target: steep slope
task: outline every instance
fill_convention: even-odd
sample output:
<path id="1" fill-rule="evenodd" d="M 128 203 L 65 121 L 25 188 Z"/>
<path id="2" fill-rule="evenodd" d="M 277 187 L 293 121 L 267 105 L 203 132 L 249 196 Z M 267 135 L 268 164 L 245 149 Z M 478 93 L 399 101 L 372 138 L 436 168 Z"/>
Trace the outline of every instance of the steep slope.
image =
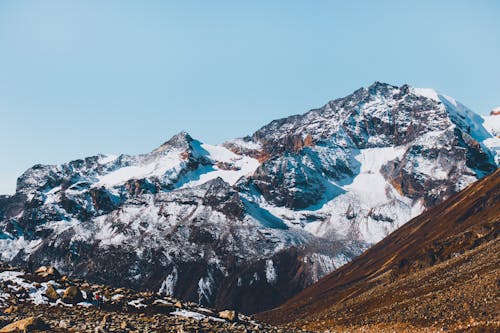
<path id="1" fill-rule="evenodd" d="M 277 323 L 294 322 L 292 326 L 302 326 L 317 329 L 325 329 L 337 326 L 358 326 L 380 324 L 409 324 L 415 327 L 432 326 L 436 329 L 443 327 L 456 329 L 476 327 L 500 328 L 500 296 L 498 287 L 500 272 L 500 243 L 498 237 L 500 233 L 500 170 L 472 185 L 466 189 L 407 223 L 357 258 L 303 291 L 275 310 L 259 315 L 261 319 Z"/>
<path id="2" fill-rule="evenodd" d="M 415 89 L 406 85 L 398 87 L 378 82 L 304 114 L 274 121 L 248 137 L 231 141 L 219 146 L 205 144 L 181 132 L 150 153 L 134 156 L 95 156 L 59 165 L 36 165 L 19 177 L 15 196 L 0 196 L 0 259 L 30 268 L 50 264 L 66 274 L 87 278 L 93 281 L 144 290 L 153 290 L 220 308 L 232 307 L 248 313 L 265 310 L 276 306 L 328 273 L 344 264 L 421 212 L 496 169 L 495 154 L 484 143 L 493 137 L 483 126 L 483 119 L 459 103 L 432 90 Z"/>

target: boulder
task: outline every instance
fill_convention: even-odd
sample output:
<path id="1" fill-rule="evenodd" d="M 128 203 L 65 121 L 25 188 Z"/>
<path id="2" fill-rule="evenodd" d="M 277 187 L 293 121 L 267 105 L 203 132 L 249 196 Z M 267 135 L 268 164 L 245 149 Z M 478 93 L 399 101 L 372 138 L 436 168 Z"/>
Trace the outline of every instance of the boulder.
<path id="1" fill-rule="evenodd" d="M 220 311 L 218 314 L 220 318 L 225 319 L 231 321 L 235 320 L 236 316 L 236 312 L 232 310 L 223 310 L 225 311 Z"/>
<path id="2" fill-rule="evenodd" d="M 75 286 L 69 286 L 65 291 L 62 297 L 62 301 L 66 303 L 76 304 L 77 303 L 83 301 L 83 296 L 79 288 Z"/>
<path id="3" fill-rule="evenodd" d="M 41 266 L 36 270 L 34 272 L 35 274 L 39 274 L 44 273 L 47 271 L 47 266 Z"/>
<path id="4" fill-rule="evenodd" d="M 52 277 L 56 279 L 58 279 L 62 276 L 61 275 L 58 270 L 54 267 L 53 266 L 49 266 L 47 269 L 47 275 Z"/>
<path id="5" fill-rule="evenodd" d="M 30 331 L 40 329 L 47 329 L 47 324 L 43 320 L 37 317 L 30 317 L 12 323 L 0 329 L 0 333 L 10 333 L 26 331 Z"/>
<path id="6" fill-rule="evenodd" d="M 59 295 L 53 286 L 49 284 L 45 292 L 45 296 L 50 300 L 52 301 L 56 301 L 59 299 Z"/>

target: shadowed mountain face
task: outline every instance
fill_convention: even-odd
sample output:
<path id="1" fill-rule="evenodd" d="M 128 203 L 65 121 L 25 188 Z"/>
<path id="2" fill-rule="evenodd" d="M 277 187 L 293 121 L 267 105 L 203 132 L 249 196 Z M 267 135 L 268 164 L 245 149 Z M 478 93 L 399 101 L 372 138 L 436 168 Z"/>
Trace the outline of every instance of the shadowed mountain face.
<path id="1" fill-rule="evenodd" d="M 92 281 L 143 290 L 151 290 L 222 308 L 231 307 L 249 313 L 272 308 L 353 258 L 413 217 L 496 169 L 494 145 L 496 140 L 483 126 L 483 120 L 460 103 L 431 91 L 406 86 L 398 87 L 378 82 L 306 113 L 271 122 L 250 136 L 215 146 L 203 143 L 184 133 L 180 133 L 149 153 L 135 156 L 93 156 L 59 165 L 35 165 L 19 177 L 16 192 L 13 196 L 0 196 L 0 259 L 19 265 L 34 267 L 51 264 L 65 274 L 86 278 Z"/>
<path id="2" fill-rule="evenodd" d="M 277 323 L 295 322 L 291 326 L 302 326 L 314 329 L 325 329 L 337 326 L 358 326 L 380 324 L 409 324 L 415 327 L 426 326 L 471 330 L 475 327 L 499 329 L 500 309 L 499 305 L 500 249 L 499 235 L 500 231 L 500 170 L 491 175 L 471 185 L 466 189 L 407 223 L 357 258 L 303 291 L 275 310 L 258 315 L 262 319 Z"/>

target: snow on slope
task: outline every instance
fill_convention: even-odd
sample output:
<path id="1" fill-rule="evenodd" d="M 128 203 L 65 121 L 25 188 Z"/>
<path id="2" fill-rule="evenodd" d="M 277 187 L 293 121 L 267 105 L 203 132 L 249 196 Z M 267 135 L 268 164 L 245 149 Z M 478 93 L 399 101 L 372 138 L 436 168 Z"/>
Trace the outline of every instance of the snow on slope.
<path id="1" fill-rule="evenodd" d="M 500 164 L 500 114 L 495 114 L 496 112 L 500 112 L 500 107 L 496 107 L 498 108 L 493 109 L 490 116 L 484 116 L 484 126 L 492 135 L 492 137 L 484 140 L 483 144 L 496 153 L 495 160 L 497 164 Z"/>
<path id="2" fill-rule="evenodd" d="M 223 146 L 217 146 L 206 144 L 201 144 L 200 147 L 209 154 L 207 156 L 214 164 L 213 169 L 207 171 L 200 169 L 198 171 L 191 175 L 192 179 L 182 185 L 181 188 L 189 187 L 199 185 L 216 178 L 219 177 L 231 185 L 234 185 L 241 177 L 251 175 L 256 170 L 260 163 L 256 159 L 246 156 L 237 155 Z"/>
<path id="3" fill-rule="evenodd" d="M 269 204 L 262 197 L 254 196 L 252 200 L 258 202 L 261 207 L 277 217 L 291 227 L 302 226 L 305 230 L 318 237 L 330 237 L 333 231 L 335 239 L 352 238 L 374 243 L 378 241 L 407 221 L 421 212 L 424 208 L 419 202 L 415 202 L 400 195 L 385 179 L 380 171 L 383 165 L 390 161 L 402 156 L 405 151 L 405 147 L 388 147 L 384 148 L 371 148 L 359 150 L 355 158 L 361 165 L 359 173 L 352 178 L 336 182 L 332 181 L 332 185 L 344 191 L 330 200 L 326 199 L 313 207 L 298 211 L 283 207 L 279 207 Z M 359 224 L 360 232 L 353 230 L 352 219 L 358 216 L 366 216 Z M 308 217 L 313 215 L 323 217 L 317 221 L 308 221 Z"/>
<path id="4" fill-rule="evenodd" d="M 488 116 L 484 116 L 484 125 L 486 129 L 490 131 L 494 136 L 500 136 L 500 115 L 495 115 L 493 114 Z M 499 106 L 498 111 L 496 112 L 500 112 L 500 108 Z M 496 110 L 494 109 L 492 112 L 492 113 Z"/>
<path id="5" fill-rule="evenodd" d="M 98 182 L 93 186 L 98 187 L 103 186 L 109 188 L 122 184 L 131 179 L 141 179 L 156 176 L 167 176 L 176 177 L 185 163 L 179 156 L 180 151 L 172 151 L 160 158 L 145 164 L 141 164 L 123 167 L 104 175 L 100 177 Z M 110 159 L 106 161 L 112 162 L 114 160 Z"/>
<path id="6" fill-rule="evenodd" d="M 382 166 L 389 161 L 402 156 L 405 150 L 401 147 L 389 147 L 385 148 L 374 148 L 362 149 L 355 158 L 361 163 L 360 171 L 351 182 L 342 187 L 347 191 L 326 204 L 323 209 L 331 213 L 327 221 L 312 222 L 307 225 L 305 229 L 318 236 L 325 236 L 330 230 L 335 230 L 336 235 L 341 238 L 355 237 L 371 243 L 375 243 L 384 237 L 389 232 L 397 228 L 412 217 L 422 211 L 423 207 L 418 203 L 414 203 L 407 198 L 403 197 L 388 183 L 380 172 Z M 358 215 L 365 215 L 360 223 L 357 235 L 352 235 L 352 218 Z"/>
<path id="7" fill-rule="evenodd" d="M 500 116 L 496 115 L 484 116 L 482 117 L 451 97 L 438 93 L 436 90 L 428 88 L 413 88 L 414 93 L 415 93 L 442 103 L 446 105 L 446 109 L 454 122 L 462 124 L 469 129 L 469 134 L 490 150 L 495 154 L 494 158 L 497 165 L 500 163 Z M 494 113 L 495 109 L 491 112 Z"/>
<path id="8" fill-rule="evenodd" d="M 201 166 L 192 172 L 190 172 L 179 181 L 179 187 L 184 188 L 199 185 L 218 177 L 232 185 L 239 179 L 244 176 L 252 174 L 260 163 L 255 159 L 250 157 L 238 155 L 234 153 L 222 146 L 217 146 L 201 143 L 195 140 L 191 143 L 194 158 L 205 158 L 214 164 L 212 165 Z M 93 186 L 111 188 L 122 184 L 132 179 L 141 179 L 153 177 L 160 177 L 166 180 L 173 181 L 178 178 L 187 163 L 186 159 L 183 155 L 184 151 L 181 149 L 174 149 L 166 152 L 155 158 L 139 158 L 131 165 L 121 167 L 98 177 L 98 181 Z M 112 163 L 116 160 L 116 156 L 111 155 L 103 157 L 98 162 L 102 164 Z"/>
<path id="9" fill-rule="evenodd" d="M 429 98 L 447 105 L 446 109 L 453 121 L 465 124 L 469 129 L 469 133 L 480 142 L 492 136 L 483 125 L 484 119 L 480 116 L 453 98 L 439 93 L 433 89 L 427 88 L 413 88 L 413 91 L 417 94 Z"/>

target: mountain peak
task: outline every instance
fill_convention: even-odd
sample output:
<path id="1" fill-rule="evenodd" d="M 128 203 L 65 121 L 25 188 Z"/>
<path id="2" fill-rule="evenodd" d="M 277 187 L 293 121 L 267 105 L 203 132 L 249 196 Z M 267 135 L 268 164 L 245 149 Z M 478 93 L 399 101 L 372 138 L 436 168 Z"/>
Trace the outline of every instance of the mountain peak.
<path id="1" fill-rule="evenodd" d="M 160 153 L 166 150 L 173 148 L 187 149 L 190 147 L 190 143 L 195 140 L 185 131 L 181 131 L 173 136 L 167 141 L 165 142 L 153 151 L 153 153 Z"/>
<path id="2" fill-rule="evenodd" d="M 372 94 L 375 93 L 384 93 L 394 89 L 396 89 L 399 87 L 390 84 L 378 81 L 376 81 L 366 89 Z"/>

